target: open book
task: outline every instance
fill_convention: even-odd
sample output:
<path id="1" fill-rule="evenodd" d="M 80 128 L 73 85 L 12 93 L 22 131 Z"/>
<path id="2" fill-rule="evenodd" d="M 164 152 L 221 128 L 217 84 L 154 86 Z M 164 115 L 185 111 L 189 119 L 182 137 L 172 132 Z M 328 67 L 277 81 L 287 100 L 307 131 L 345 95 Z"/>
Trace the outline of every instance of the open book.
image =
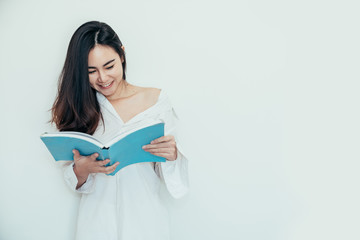
<path id="1" fill-rule="evenodd" d="M 115 137 L 109 142 L 105 144 L 102 143 L 92 136 L 84 133 L 72 131 L 67 131 L 52 133 L 43 133 L 40 137 L 56 161 L 65 160 L 73 160 L 73 155 L 72 150 L 77 149 L 81 155 L 90 155 L 96 152 L 99 153 L 97 160 L 101 160 L 110 159 L 110 163 L 105 166 L 114 164 L 116 162 L 120 162 L 115 171 L 107 175 L 114 175 L 121 169 L 131 164 L 142 162 L 166 162 L 165 158 L 157 156 L 143 150 L 142 146 L 149 144 L 152 141 L 164 135 L 164 123 L 159 123 L 135 131 L 122 134 Z"/>

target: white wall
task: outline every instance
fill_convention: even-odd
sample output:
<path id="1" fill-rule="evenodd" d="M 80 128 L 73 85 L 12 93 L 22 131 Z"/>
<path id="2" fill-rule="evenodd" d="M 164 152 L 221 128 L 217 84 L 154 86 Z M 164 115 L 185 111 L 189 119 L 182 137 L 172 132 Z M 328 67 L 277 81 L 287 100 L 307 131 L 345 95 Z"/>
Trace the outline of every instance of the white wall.
<path id="1" fill-rule="evenodd" d="M 243 239 L 250 240 L 359 239 L 360 210 L 359 175 L 359 119 L 359 68 L 360 60 L 359 4 L 355 1 L 329 1 L 311 0 L 295 1 L 273 0 L 233 1 L 229 0 L 145 1 L 20 1 L 0 0 L 0 52 L 1 110 L 0 193 L 0 239 L 9 240 L 73 239 L 79 197 L 66 188 L 61 175 L 38 135 L 51 128 L 45 123 L 50 117 L 49 110 L 55 97 L 57 80 L 63 64 L 69 39 L 78 26 L 89 20 L 98 20 L 108 23 L 118 34 L 126 47 L 129 81 L 139 86 L 152 86 L 166 89 L 171 97 L 181 119 L 183 144 L 190 159 L 191 192 L 187 197 L 173 204 L 172 217 L 174 240 L 194 240 Z"/>

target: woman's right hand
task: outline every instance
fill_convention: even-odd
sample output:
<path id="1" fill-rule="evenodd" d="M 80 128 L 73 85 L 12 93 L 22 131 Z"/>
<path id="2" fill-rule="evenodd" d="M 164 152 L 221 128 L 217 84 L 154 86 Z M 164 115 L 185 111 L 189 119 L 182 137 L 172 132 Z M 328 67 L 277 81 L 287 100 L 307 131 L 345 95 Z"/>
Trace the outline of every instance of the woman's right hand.
<path id="1" fill-rule="evenodd" d="M 95 159 L 99 156 L 98 152 L 88 156 L 84 156 L 80 155 L 79 151 L 75 149 L 72 151 L 74 155 L 74 172 L 78 179 L 78 183 L 77 188 L 78 188 L 83 185 L 86 181 L 90 173 L 102 173 L 109 174 L 113 172 L 119 164 L 119 161 L 114 164 L 110 166 L 105 167 L 105 165 L 109 163 L 111 161 L 109 159 L 101 160 L 97 160 Z"/>

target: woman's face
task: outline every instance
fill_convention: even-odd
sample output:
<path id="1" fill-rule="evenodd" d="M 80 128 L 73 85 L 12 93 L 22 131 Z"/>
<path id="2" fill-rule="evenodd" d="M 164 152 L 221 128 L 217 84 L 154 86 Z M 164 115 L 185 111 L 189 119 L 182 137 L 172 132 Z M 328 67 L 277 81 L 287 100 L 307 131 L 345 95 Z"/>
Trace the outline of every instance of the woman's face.
<path id="1" fill-rule="evenodd" d="M 88 69 L 90 86 L 107 97 L 111 97 L 115 94 L 122 79 L 123 73 L 122 62 L 117 52 L 112 48 L 108 46 L 104 45 L 97 45 L 89 52 L 88 59 Z"/>

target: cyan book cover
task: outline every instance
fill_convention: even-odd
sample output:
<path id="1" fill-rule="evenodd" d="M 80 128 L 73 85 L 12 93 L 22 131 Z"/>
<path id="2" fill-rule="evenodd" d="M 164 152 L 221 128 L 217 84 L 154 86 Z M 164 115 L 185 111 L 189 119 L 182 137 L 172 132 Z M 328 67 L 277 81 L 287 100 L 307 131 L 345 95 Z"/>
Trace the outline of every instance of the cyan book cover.
<path id="1" fill-rule="evenodd" d="M 92 136 L 84 133 L 67 131 L 68 132 L 46 133 L 42 134 L 40 137 L 56 161 L 65 160 L 73 160 L 73 155 L 72 150 L 77 149 L 81 155 L 87 156 L 97 152 L 99 155 L 98 160 L 104 160 L 109 158 L 111 162 L 107 165 L 111 165 L 116 162 L 120 162 L 115 171 L 109 175 L 114 175 L 121 169 L 131 164 L 142 162 L 166 162 L 165 158 L 157 156 L 143 150 L 142 147 L 148 144 L 153 140 L 158 138 L 164 136 L 164 123 L 159 123 L 138 130 L 125 136 L 120 135 L 112 140 L 110 146 L 105 146 L 99 141 Z"/>

